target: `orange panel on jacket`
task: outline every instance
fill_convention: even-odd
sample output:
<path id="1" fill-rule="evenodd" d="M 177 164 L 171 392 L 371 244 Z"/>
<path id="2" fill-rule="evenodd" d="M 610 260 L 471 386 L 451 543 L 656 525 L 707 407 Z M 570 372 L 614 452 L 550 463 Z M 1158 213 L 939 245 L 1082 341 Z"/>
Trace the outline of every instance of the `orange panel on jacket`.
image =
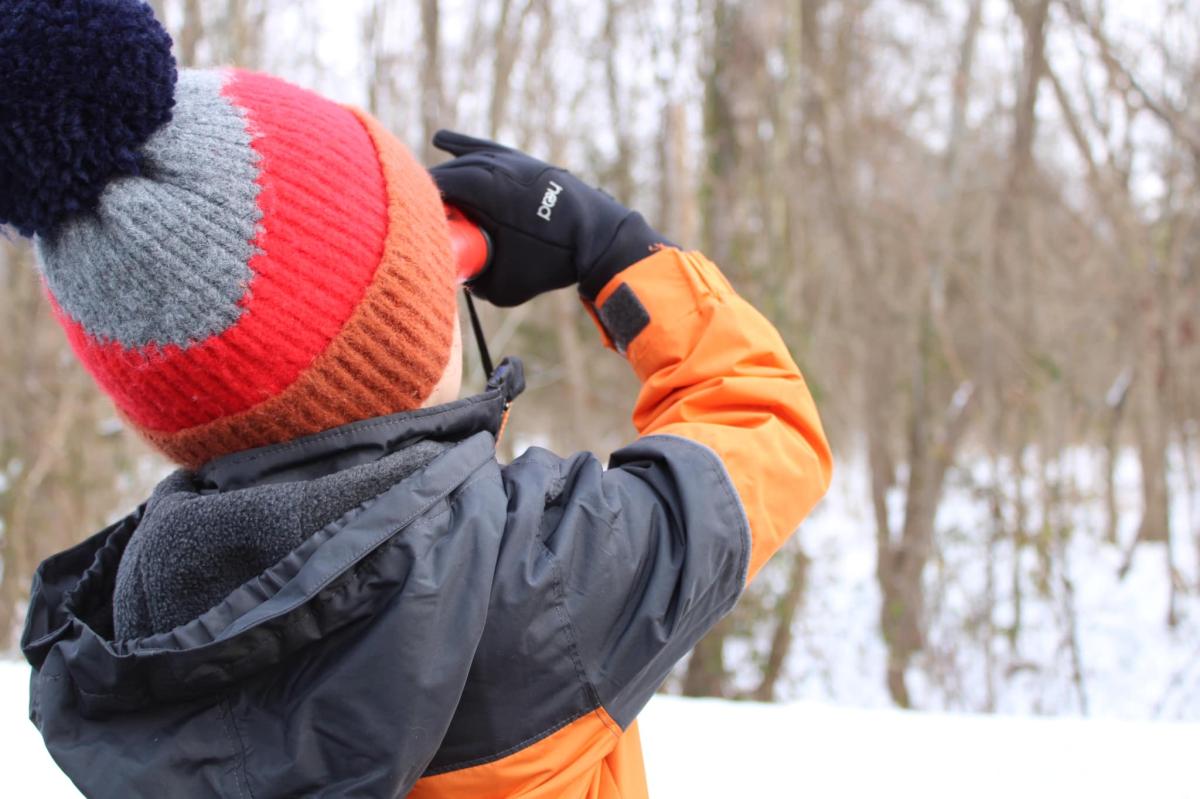
<path id="1" fill-rule="evenodd" d="M 644 799 L 648 796 L 636 722 L 623 735 L 602 708 L 578 719 L 539 741 L 498 760 L 421 779 L 409 795 L 410 799 L 598 799 Z"/>
<path id="2" fill-rule="evenodd" d="M 775 328 L 759 312 L 737 295 L 716 266 L 699 253 L 665 248 L 618 275 L 597 297 L 598 315 L 609 344 L 622 339 L 620 327 L 632 321 L 643 328 L 632 332 L 625 353 L 643 384 L 634 413 L 634 424 L 643 435 L 673 434 L 707 445 L 720 457 L 737 489 L 754 538 L 749 575 L 751 579 L 805 518 L 830 485 L 833 459 L 813 400 L 800 371 Z M 627 307 L 610 314 L 609 305 L 615 301 Z"/>

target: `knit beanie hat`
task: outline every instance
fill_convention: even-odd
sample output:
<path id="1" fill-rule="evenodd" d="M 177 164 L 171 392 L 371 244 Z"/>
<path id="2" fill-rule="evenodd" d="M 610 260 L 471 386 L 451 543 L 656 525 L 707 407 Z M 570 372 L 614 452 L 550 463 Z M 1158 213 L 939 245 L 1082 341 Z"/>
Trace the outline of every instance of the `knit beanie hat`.
<path id="1" fill-rule="evenodd" d="M 303 436 L 361 419 L 416 408 L 430 395 L 448 363 L 455 316 L 454 264 L 443 208 L 435 184 L 406 148 L 372 117 L 266 75 L 237 70 L 176 70 L 167 34 L 140 0 L 0 0 L 0 223 L 34 238 L 47 294 L 74 351 L 126 420 L 169 457 L 192 468 L 226 453 Z"/>

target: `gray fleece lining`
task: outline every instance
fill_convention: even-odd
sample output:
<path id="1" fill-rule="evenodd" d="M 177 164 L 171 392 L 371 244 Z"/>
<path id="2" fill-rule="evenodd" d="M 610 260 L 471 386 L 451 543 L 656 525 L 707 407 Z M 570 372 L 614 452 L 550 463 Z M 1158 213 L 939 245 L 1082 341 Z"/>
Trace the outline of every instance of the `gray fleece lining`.
<path id="1" fill-rule="evenodd" d="M 229 593 L 271 567 L 312 535 L 432 461 L 450 445 L 425 440 L 379 460 L 312 480 L 271 484 L 220 493 L 200 493 L 192 472 L 178 471 L 162 482 L 152 495 L 141 523 L 131 538 L 119 566 L 113 600 L 115 637 L 122 640 L 165 632 L 194 619 L 222 601 Z"/>

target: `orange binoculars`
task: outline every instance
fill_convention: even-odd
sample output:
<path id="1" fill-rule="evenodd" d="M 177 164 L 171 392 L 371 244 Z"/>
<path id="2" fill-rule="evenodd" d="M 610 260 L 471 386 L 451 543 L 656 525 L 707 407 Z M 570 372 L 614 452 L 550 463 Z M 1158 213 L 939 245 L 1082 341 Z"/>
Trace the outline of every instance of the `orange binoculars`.
<path id="1" fill-rule="evenodd" d="M 445 203 L 444 207 L 455 260 L 458 283 L 464 286 L 484 272 L 490 264 L 492 257 L 492 242 L 486 231 L 474 223 L 457 207 Z M 469 290 L 464 292 L 466 305 L 474 334 L 480 353 L 481 364 L 490 386 L 495 370 L 486 341 L 485 334 Z"/>
<path id="2" fill-rule="evenodd" d="M 456 262 L 457 277 L 460 284 L 465 284 L 479 275 L 486 269 L 490 262 L 492 254 L 491 240 L 485 231 L 473 222 L 457 207 L 446 204 L 445 210 L 450 232 L 452 245 Z"/>

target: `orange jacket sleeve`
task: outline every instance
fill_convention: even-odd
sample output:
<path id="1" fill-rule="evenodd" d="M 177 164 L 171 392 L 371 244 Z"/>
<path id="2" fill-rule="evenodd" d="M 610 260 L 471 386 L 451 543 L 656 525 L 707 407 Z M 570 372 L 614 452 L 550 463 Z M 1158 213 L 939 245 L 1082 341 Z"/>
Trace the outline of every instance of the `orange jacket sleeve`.
<path id="1" fill-rule="evenodd" d="M 632 420 L 642 436 L 672 434 L 706 445 L 720 457 L 738 493 L 751 530 L 752 543 L 748 579 L 753 577 L 814 507 L 830 485 L 833 460 L 813 399 L 799 370 L 774 326 L 735 292 L 716 266 L 701 254 L 669 248 L 658 251 L 618 275 L 599 294 L 592 312 L 609 346 L 624 352 L 642 383 Z"/>

